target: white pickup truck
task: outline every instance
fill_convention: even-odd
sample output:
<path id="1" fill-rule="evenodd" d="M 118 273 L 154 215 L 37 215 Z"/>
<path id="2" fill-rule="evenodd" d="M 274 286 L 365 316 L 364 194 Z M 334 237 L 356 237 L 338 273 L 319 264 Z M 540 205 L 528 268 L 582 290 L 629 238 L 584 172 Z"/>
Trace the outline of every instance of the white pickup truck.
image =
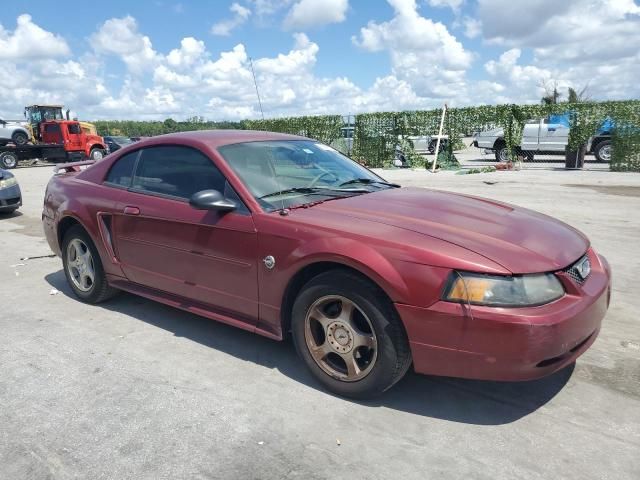
<path id="1" fill-rule="evenodd" d="M 569 118 L 567 114 L 553 115 L 543 119 L 528 121 L 524 126 L 521 144 L 518 149 L 523 152 L 528 160 L 534 160 L 535 154 L 555 154 L 564 155 L 570 131 Z M 504 138 L 504 131 L 501 127 L 477 133 L 474 136 L 473 146 L 494 152 L 497 161 L 506 162 L 509 156 Z M 611 154 L 611 121 L 605 121 L 600 129 L 589 141 L 587 147 L 587 153 L 593 153 L 599 162 L 610 162 Z"/>

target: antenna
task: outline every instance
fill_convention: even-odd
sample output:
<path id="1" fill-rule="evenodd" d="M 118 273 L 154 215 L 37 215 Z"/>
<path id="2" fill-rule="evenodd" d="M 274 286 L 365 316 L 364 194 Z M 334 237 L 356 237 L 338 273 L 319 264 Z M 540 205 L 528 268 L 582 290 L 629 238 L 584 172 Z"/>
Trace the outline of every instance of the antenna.
<path id="1" fill-rule="evenodd" d="M 252 59 L 253 58 L 249 57 L 250 66 L 256 91 L 258 101 L 262 119 L 264 122 L 264 113 L 262 105 L 257 82 L 253 65 Z"/>

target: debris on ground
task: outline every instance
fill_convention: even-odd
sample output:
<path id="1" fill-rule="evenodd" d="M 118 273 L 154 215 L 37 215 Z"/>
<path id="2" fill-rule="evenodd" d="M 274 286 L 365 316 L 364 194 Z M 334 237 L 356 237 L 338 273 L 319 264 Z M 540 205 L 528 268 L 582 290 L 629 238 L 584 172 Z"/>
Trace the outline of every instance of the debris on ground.
<path id="1" fill-rule="evenodd" d="M 514 165 L 513 162 L 500 162 L 495 165 L 495 169 L 498 170 L 512 170 L 514 169 Z"/>
<path id="2" fill-rule="evenodd" d="M 621 341 L 620 343 L 624 348 L 628 348 L 636 350 L 640 350 L 640 344 L 632 341 Z"/>
<path id="3" fill-rule="evenodd" d="M 35 256 L 30 257 L 28 256 L 20 258 L 21 262 L 22 261 L 37 259 L 48 258 L 52 258 L 56 256 L 55 254 L 49 254 L 45 255 Z"/>
<path id="4" fill-rule="evenodd" d="M 498 183 L 497 181 L 484 181 L 482 182 L 488 185 L 494 185 Z"/>
<path id="5" fill-rule="evenodd" d="M 339 447 L 341 444 L 340 440 L 338 439 L 336 439 L 336 442 Z"/>
<path id="6" fill-rule="evenodd" d="M 463 169 L 457 172 L 457 174 L 462 174 L 460 175 L 469 174 L 488 173 L 492 173 L 496 171 L 496 168 L 492 166 L 487 166 L 485 167 L 479 168 Z"/>
<path id="7" fill-rule="evenodd" d="M 49 295 L 56 295 L 60 293 L 56 288 L 52 288 L 49 293 Z"/>

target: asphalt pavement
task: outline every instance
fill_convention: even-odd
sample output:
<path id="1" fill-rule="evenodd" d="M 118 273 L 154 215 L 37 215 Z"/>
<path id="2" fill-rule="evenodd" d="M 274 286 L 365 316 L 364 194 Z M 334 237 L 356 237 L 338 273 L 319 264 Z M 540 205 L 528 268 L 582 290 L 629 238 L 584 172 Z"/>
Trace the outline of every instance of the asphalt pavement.
<path id="1" fill-rule="evenodd" d="M 543 380 L 521 383 L 484 382 L 410 374 L 383 397 L 366 403 L 347 400 L 328 394 L 306 373 L 290 342 L 279 343 L 125 293 L 100 307 L 82 304 L 73 297 L 62 273 L 60 259 L 51 257 L 40 227 L 42 198 L 51 166 L 14 169 L 24 193 L 24 205 L 18 214 L 0 220 L 0 479 L 285 479 L 415 479 L 640 479 L 640 323 L 639 316 L 640 174 L 538 170 L 470 175 L 401 170 L 380 172 L 390 181 L 481 195 L 539 210 L 568 222 L 585 232 L 612 264 L 614 279 L 613 301 L 598 341 L 575 365 Z"/>

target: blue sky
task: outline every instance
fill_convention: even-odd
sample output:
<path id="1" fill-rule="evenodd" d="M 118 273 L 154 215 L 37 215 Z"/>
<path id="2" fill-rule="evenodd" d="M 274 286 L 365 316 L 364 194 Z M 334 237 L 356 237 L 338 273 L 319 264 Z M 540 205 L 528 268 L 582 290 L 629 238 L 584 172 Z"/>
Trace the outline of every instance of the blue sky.
<path id="1" fill-rule="evenodd" d="M 635 0 L 535 0 L 525 3 L 502 0 L 306 0 L 137 1 L 111 0 L 98 7 L 89 2 L 79 2 L 64 10 L 58 2 L 35 0 L 4 2 L 0 14 L 0 59 L 6 67 L 0 75 L 0 116 L 31 101 L 61 101 L 88 116 L 110 118 L 178 118 L 198 114 L 213 119 L 252 117 L 258 115 L 248 71 L 248 56 L 253 57 L 268 116 L 430 108 L 445 102 L 455 105 L 538 101 L 547 87 L 588 87 L 592 98 L 636 98 L 640 44 L 640 8 Z"/>

